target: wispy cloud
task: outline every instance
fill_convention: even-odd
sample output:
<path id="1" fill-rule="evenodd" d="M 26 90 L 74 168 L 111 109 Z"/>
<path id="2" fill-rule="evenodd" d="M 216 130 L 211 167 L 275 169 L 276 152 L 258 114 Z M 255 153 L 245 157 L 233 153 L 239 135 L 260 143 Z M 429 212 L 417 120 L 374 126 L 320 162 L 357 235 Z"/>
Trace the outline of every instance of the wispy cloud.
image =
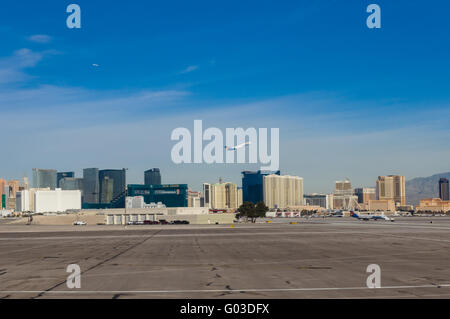
<path id="1" fill-rule="evenodd" d="M 180 74 L 184 74 L 189 73 L 195 71 L 200 67 L 196 65 L 192 65 L 190 66 L 189 66 L 180 72 Z"/>
<path id="2" fill-rule="evenodd" d="M 52 37 L 48 35 L 42 34 L 37 34 L 29 37 L 28 38 L 29 41 L 37 43 L 48 43 L 52 41 Z"/>
<path id="3" fill-rule="evenodd" d="M 27 48 L 24 48 L 14 51 L 12 55 L 8 57 L 4 57 L 0 58 L 0 84 L 11 84 L 19 82 L 23 82 L 28 80 L 32 77 L 28 74 L 27 74 L 25 69 L 35 67 L 44 57 L 52 55 L 59 54 L 60 52 L 53 50 L 47 50 L 39 52 L 34 51 Z"/>
<path id="4" fill-rule="evenodd" d="M 31 49 L 24 48 L 14 52 L 12 56 L 0 59 L 0 84 L 11 83 L 19 82 L 24 81 L 30 78 L 24 71 L 25 68 L 34 67 L 38 62 L 42 60 L 44 53 L 33 52 Z"/>

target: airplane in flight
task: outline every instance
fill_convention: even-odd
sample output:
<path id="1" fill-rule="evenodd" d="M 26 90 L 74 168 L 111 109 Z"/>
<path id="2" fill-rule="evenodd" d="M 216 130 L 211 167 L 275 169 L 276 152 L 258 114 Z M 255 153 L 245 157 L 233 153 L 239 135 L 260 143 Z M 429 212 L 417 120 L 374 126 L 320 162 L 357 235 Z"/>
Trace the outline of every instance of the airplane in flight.
<path id="1" fill-rule="evenodd" d="M 386 216 L 385 216 L 383 212 L 381 215 L 367 214 L 368 215 L 358 214 L 354 212 L 351 212 L 351 217 L 356 218 L 359 220 L 363 220 L 367 221 L 372 220 L 376 220 L 393 221 L 391 222 L 395 221 L 394 219 Z"/>
<path id="2" fill-rule="evenodd" d="M 245 145 L 249 145 L 252 143 L 250 142 L 246 142 L 244 143 L 243 143 L 233 147 L 225 146 L 225 150 L 235 151 L 239 149 L 240 148 L 247 146 Z"/>

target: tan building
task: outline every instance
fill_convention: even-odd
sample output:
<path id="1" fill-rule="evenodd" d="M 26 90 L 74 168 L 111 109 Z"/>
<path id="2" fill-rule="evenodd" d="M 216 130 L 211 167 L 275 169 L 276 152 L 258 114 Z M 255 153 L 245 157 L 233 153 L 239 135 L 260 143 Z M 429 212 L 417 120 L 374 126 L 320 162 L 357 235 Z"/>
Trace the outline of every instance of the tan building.
<path id="1" fill-rule="evenodd" d="M 317 205 L 302 205 L 298 206 L 291 206 L 287 207 L 287 210 L 291 210 L 300 212 L 304 210 L 307 211 L 312 211 L 321 212 L 325 210 L 326 209 L 322 207 Z"/>
<path id="2" fill-rule="evenodd" d="M 420 205 L 416 207 L 416 211 L 427 212 L 449 212 L 450 210 L 450 201 L 443 201 L 442 199 L 438 198 L 426 198 L 428 199 L 424 199 L 420 200 Z"/>
<path id="3" fill-rule="evenodd" d="M 213 209 L 237 209 L 242 202 L 242 194 L 239 199 L 239 194 L 238 189 L 236 184 L 228 182 L 219 182 L 221 183 L 214 184 L 204 183 L 203 186 L 204 202 L 206 207 Z"/>
<path id="4" fill-rule="evenodd" d="M 376 198 L 376 189 L 374 188 L 355 188 L 354 194 L 358 197 L 358 203 L 363 204 L 368 204 L 370 200 L 375 200 Z"/>
<path id="5" fill-rule="evenodd" d="M 201 207 L 201 192 L 191 191 L 193 190 L 188 190 L 187 194 L 188 206 L 189 207 Z"/>
<path id="6" fill-rule="evenodd" d="M 243 203 L 243 192 L 242 188 L 238 188 L 237 191 L 238 200 L 237 207 L 239 208 Z"/>
<path id="7" fill-rule="evenodd" d="M 9 190 L 8 192 L 7 207 L 5 208 L 15 210 L 16 206 L 16 194 L 19 190 L 20 184 L 19 180 L 12 180 L 8 181 L 8 186 Z"/>
<path id="8" fill-rule="evenodd" d="M 393 175 L 387 176 L 379 176 L 376 182 L 376 200 L 393 200 L 396 205 L 406 205 L 405 176 Z"/>
<path id="9" fill-rule="evenodd" d="M 333 200 L 332 209 L 349 210 L 355 209 L 357 205 L 358 197 L 354 195 L 354 191 L 349 180 L 343 181 L 335 181 L 335 190 L 333 194 Z"/>
<path id="10" fill-rule="evenodd" d="M 289 207 L 299 206 L 303 206 L 303 178 L 295 176 L 271 174 L 263 177 L 263 196 L 265 204 L 270 208 L 276 208 L 285 209 Z"/>
<path id="11" fill-rule="evenodd" d="M 329 194 L 327 195 L 328 197 L 328 209 L 334 210 L 335 209 L 334 206 L 334 194 Z"/>
<path id="12" fill-rule="evenodd" d="M 369 200 L 368 205 L 368 207 L 367 207 L 369 211 L 384 211 L 395 212 L 396 210 L 396 206 L 394 201 L 392 200 Z"/>

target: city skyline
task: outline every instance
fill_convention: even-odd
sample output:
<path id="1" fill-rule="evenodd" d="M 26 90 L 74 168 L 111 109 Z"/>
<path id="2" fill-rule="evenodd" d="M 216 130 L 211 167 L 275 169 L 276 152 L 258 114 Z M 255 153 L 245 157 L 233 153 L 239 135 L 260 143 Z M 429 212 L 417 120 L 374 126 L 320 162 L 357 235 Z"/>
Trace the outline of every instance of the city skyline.
<path id="1" fill-rule="evenodd" d="M 166 172 L 159 169 L 162 184 L 185 184 L 189 185 L 189 189 L 195 191 L 202 191 L 204 183 L 219 183 L 221 178 L 225 178 L 230 182 L 242 187 L 242 173 L 246 171 L 251 172 L 259 172 L 258 166 L 254 168 L 256 169 L 239 171 L 238 176 L 216 175 L 216 177 L 212 179 L 207 179 L 200 176 L 198 177 L 201 181 L 197 190 L 197 186 L 183 178 L 179 179 L 175 178 L 170 181 L 166 181 Z M 126 185 L 137 184 L 145 184 L 145 173 L 156 168 L 146 169 L 140 172 L 132 168 L 126 168 Z M 305 194 L 331 194 L 335 188 L 335 182 L 347 179 L 348 177 L 342 177 L 334 179 L 330 179 L 329 185 L 322 186 L 323 190 L 327 188 L 330 190 L 314 191 L 309 191 L 307 185 L 308 181 L 303 185 Z M 10 178 L 6 177 L 7 175 L 0 175 L 0 179 L 3 179 L 7 181 L 21 181 L 25 177 L 31 181 L 31 186 L 33 183 L 32 173 L 34 169 L 43 170 L 53 170 L 57 173 L 69 173 L 66 171 L 62 171 L 52 168 L 33 168 L 30 174 L 24 174 Z M 352 178 L 349 179 L 356 188 L 376 188 L 377 180 L 378 177 L 383 176 L 382 174 L 372 177 L 372 181 L 367 184 L 360 184 L 354 183 Z M 83 171 L 89 168 L 81 168 L 77 170 L 72 169 L 70 173 L 74 173 L 74 179 L 83 179 Z M 96 169 L 100 171 L 117 170 L 123 170 L 123 168 L 104 168 L 96 167 Z M 405 176 L 401 174 L 384 174 L 386 176 Z M 414 176 L 409 179 L 405 177 L 405 182 L 417 178 L 419 176 Z M 130 171 L 134 172 L 134 178 L 130 178 L 129 173 Z M 284 175 L 293 175 L 281 170 L 279 171 Z M 445 174 L 448 172 L 442 172 L 433 175 L 440 175 Z M 179 181 L 183 179 L 183 183 Z M 303 178 L 303 176 L 297 175 Z"/>
<path id="2" fill-rule="evenodd" d="M 162 317 L 286 317 L 286 312 L 298 315 L 311 300 L 315 312 L 323 310 L 316 301 L 358 299 L 367 304 L 370 299 L 450 299 L 450 88 L 450 0 L 289 0 L 237 1 L 178 0 L 162 1 L 59 0 L 29 1 L 2 1 L 0 13 L 0 256 L 0 299 L 110 299 L 147 300 L 152 314 L 162 312 Z"/>
<path id="3" fill-rule="evenodd" d="M 280 127 L 280 169 L 286 174 L 304 177 L 307 192 L 330 192 L 334 181 L 348 176 L 354 185 L 373 186 L 374 176 L 401 174 L 407 179 L 450 170 L 441 158 L 450 158 L 450 130 L 446 122 L 450 114 L 448 42 L 446 38 L 446 5 L 425 7 L 410 1 L 379 1 L 383 14 L 383 28 L 371 31 L 365 24 L 367 4 L 359 1 L 339 2 L 287 2 L 281 7 L 268 2 L 261 5 L 256 16 L 252 5 L 234 2 L 218 5 L 201 1 L 189 3 L 177 2 L 177 12 L 168 4 L 125 4 L 79 1 L 84 16 L 81 30 L 69 30 L 65 24 L 65 6 L 51 1 L 45 3 L 31 3 L 24 7 L 10 2 L 0 14 L 0 33 L 4 40 L 0 52 L 0 128 L 7 134 L 2 146 L 12 155 L 0 157 L 0 174 L 7 179 L 20 177 L 32 167 L 52 167 L 60 171 L 75 170 L 79 177 L 84 167 L 130 167 L 129 178 L 131 183 L 141 182 L 141 171 L 150 167 L 160 167 L 167 183 L 184 182 L 199 190 L 203 181 L 225 176 L 235 183 L 239 181 L 241 171 L 258 169 L 259 165 L 242 164 L 224 165 L 173 164 L 170 158 L 170 132 L 177 127 L 191 128 L 195 119 L 203 120 L 206 127 Z"/>

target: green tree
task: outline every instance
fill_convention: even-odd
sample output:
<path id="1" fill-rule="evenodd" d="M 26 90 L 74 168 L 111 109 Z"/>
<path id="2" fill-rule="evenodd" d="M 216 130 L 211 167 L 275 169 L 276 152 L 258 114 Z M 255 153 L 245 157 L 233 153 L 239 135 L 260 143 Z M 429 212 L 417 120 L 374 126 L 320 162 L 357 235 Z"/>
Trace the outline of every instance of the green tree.
<path id="1" fill-rule="evenodd" d="M 269 211 L 269 209 L 265 204 L 265 203 L 261 201 L 262 202 L 258 202 L 255 207 L 255 213 L 252 220 L 253 224 L 256 220 L 256 218 L 260 217 L 261 218 L 265 217 L 267 212 Z"/>
<path id="2" fill-rule="evenodd" d="M 251 202 L 244 202 L 238 209 L 239 213 L 239 217 L 243 217 L 247 218 L 247 220 L 252 217 L 255 213 L 255 205 Z"/>

